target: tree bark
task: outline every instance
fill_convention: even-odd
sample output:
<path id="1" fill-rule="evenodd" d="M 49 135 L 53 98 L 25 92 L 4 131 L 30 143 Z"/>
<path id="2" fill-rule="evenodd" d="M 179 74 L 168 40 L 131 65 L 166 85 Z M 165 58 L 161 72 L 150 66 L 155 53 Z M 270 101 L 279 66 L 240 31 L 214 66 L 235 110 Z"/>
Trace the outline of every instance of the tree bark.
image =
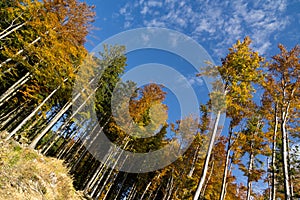
<path id="1" fill-rule="evenodd" d="M 123 188 L 123 186 L 125 182 L 127 179 L 128 174 L 129 173 L 125 172 L 125 177 L 123 177 L 123 180 L 122 180 L 120 188 L 115 196 L 115 198 L 113 199 L 118 200 L 118 198 Z"/>
<path id="2" fill-rule="evenodd" d="M 24 76 L 15 83 L 4 93 L 0 96 L 0 106 L 1 106 L 6 102 L 13 96 L 12 94 L 24 84 L 30 79 L 30 72 L 27 72 Z"/>
<path id="3" fill-rule="evenodd" d="M 107 177 L 102 186 L 96 197 L 97 200 L 102 193 L 108 181 L 112 174 L 115 169 L 116 166 L 119 161 L 120 157 L 121 158 L 122 153 L 123 152 L 119 153 L 119 155 L 114 165 L 111 169 L 108 176 Z M 126 147 L 129 142 L 128 140 L 124 146 L 125 149 Z M 122 165 L 125 163 L 127 156 L 122 163 Z M 117 171 L 116 173 L 118 173 Z"/>
<path id="4" fill-rule="evenodd" d="M 253 169 L 254 157 L 253 153 L 251 152 L 249 156 L 250 159 L 249 160 L 248 174 L 247 187 L 247 200 L 250 200 L 251 196 L 252 184 L 252 177 L 251 177 Z M 252 150 L 253 147 L 251 147 Z M 254 145 L 250 145 L 252 146 Z"/>
<path id="5" fill-rule="evenodd" d="M 61 86 L 58 87 L 58 88 L 53 91 L 49 96 L 48 94 L 48 97 L 44 99 L 42 103 L 38 104 L 40 105 L 34 109 L 34 111 L 30 112 L 32 113 L 28 115 L 14 130 L 7 136 L 6 140 L 7 140 L 15 134 L 30 120 L 40 109 L 57 91 L 58 90 L 59 90 Z"/>
<path id="6" fill-rule="evenodd" d="M 282 141 L 282 148 L 283 166 L 284 180 L 285 196 L 285 200 L 289 200 L 291 199 L 290 188 L 289 179 L 288 162 L 288 156 L 287 139 L 288 141 L 286 130 L 286 118 L 284 118 L 282 123 L 281 123 Z M 285 114 L 287 113 L 283 112 L 283 116 L 287 115 Z"/>
<path id="7" fill-rule="evenodd" d="M 27 22 L 23 22 L 23 23 L 17 26 L 10 30 L 5 33 L 2 32 L 0 35 L 0 40 L 12 33 L 17 30 L 24 26 L 26 23 Z M 12 27 L 11 24 L 10 27 Z"/>
<path id="8" fill-rule="evenodd" d="M 213 159 L 211 167 L 211 171 L 207 179 L 202 192 L 202 195 L 205 195 L 205 192 L 207 187 L 212 175 L 214 167 L 214 161 Z"/>
<path id="9" fill-rule="evenodd" d="M 42 37 L 38 37 L 28 45 L 29 47 L 34 44 L 38 42 L 41 38 Z M 9 58 L 7 59 L 0 64 L 0 68 L 4 65 L 12 60 L 12 58 Z M 25 49 L 22 49 L 18 51 L 15 55 L 16 56 L 17 56 L 24 52 Z M 46 33 L 47 34 L 49 31 L 46 32 Z"/>
<path id="10" fill-rule="evenodd" d="M 145 195 L 152 183 L 152 181 L 150 181 L 147 185 L 140 199 L 142 200 L 143 199 Z"/>
<path id="11" fill-rule="evenodd" d="M 188 174 L 189 177 L 192 177 L 193 175 L 193 173 L 195 169 L 195 165 L 197 161 L 199 156 L 198 153 L 200 148 L 199 145 L 198 145 L 195 152 L 193 159 L 192 165 Z"/>
<path id="12" fill-rule="evenodd" d="M 281 150 L 283 162 L 283 166 L 284 182 L 285 200 L 289 200 L 291 199 L 290 184 L 289 170 L 288 151 L 288 136 L 287 132 L 286 125 L 288 118 L 289 111 L 290 105 L 291 102 L 290 101 L 284 102 L 282 103 L 286 103 L 286 108 L 281 108 L 281 122 L 280 126 L 282 135 L 282 148 Z M 286 96 L 285 92 L 285 88 L 283 88 L 283 98 L 287 97 Z M 291 93 L 291 95 L 292 97 L 295 90 L 295 89 L 293 89 Z"/>
<path id="13" fill-rule="evenodd" d="M 276 143 L 277 138 L 278 120 L 277 111 L 278 113 L 278 103 L 276 103 L 275 108 L 274 118 L 275 122 L 272 141 L 273 142 L 272 149 L 272 178 L 271 182 L 272 188 L 271 196 L 271 200 L 275 200 L 276 198 L 276 183 L 277 185 L 276 176 L 277 176 L 276 173 L 276 151 L 277 141 Z"/>
<path id="14" fill-rule="evenodd" d="M 47 134 L 47 133 L 58 121 L 66 112 L 67 111 L 68 111 L 72 104 L 72 103 L 70 100 L 69 102 L 65 104 L 65 105 L 56 115 L 50 122 L 42 131 L 42 132 L 38 134 L 38 136 L 34 138 L 34 139 L 29 146 L 29 147 L 34 149 L 40 140 L 41 139 Z"/>
<path id="15" fill-rule="evenodd" d="M 221 189 L 220 198 L 218 199 L 223 200 L 225 199 L 225 198 L 227 182 L 228 169 L 230 157 L 231 149 L 232 130 L 232 127 L 230 127 L 229 134 L 228 144 L 226 152 L 226 157 L 225 164 L 223 172 L 223 176 Z"/>
<path id="16" fill-rule="evenodd" d="M 203 185 L 205 181 L 206 176 L 208 168 L 209 161 L 211 156 L 211 154 L 214 144 L 215 139 L 217 132 L 219 122 L 221 114 L 221 111 L 218 111 L 215 122 L 212 135 L 211 136 L 209 145 L 206 156 L 204 163 L 203 169 L 202 171 L 202 175 L 199 183 L 195 194 L 193 200 L 198 200 L 200 196 Z"/>

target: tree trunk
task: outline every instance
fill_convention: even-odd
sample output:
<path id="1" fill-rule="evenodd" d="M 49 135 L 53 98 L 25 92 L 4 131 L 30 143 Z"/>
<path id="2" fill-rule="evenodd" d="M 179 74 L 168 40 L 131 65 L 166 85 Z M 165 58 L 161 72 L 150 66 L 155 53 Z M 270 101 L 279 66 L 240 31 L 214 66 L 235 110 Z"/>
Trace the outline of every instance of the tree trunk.
<path id="1" fill-rule="evenodd" d="M 27 23 L 25 22 L 23 22 L 23 23 L 15 27 L 9 31 L 8 31 L 5 33 L 2 32 L 0 35 L 0 40 L 5 37 L 17 30 L 22 27 Z M 10 26 L 11 28 L 11 25 Z"/>
<path id="2" fill-rule="evenodd" d="M 282 148 L 281 150 L 283 162 L 283 166 L 284 182 L 285 200 L 289 200 L 291 199 L 290 184 L 289 177 L 288 154 L 288 137 L 286 128 L 286 124 L 288 117 L 288 112 L 290 104 L 290 102 L 288 102 L 286 108 L 282 108 L 281 118 L 282 116 L 281 124 L 282 142 Z"/>
<path id="3" fill-rule="evenodd" d="M 119 153 L 119 155 L 114 165 L 111 169 L 108 176 L 107 177 L 102 186 L 96 197 L 97 200 L 102 193 L 105 188 L 106 185 L 111 176 L 114 171 L 116 166 L 119 161 L 120 157 L 121 158 L 122 153 L 123 152 Z M 125 149 L 127 145 L 129 142 L 130 141 L 128 141 L 127 141 L 124 147 Z M 122 163 L 122 165 L 125 163 L 127 156 Z M 118 173 L 117 171 L 116 173 Z"/>
<path id="4" fill-rule="evenodd" d="M 268 168 L 267 173 L 267 177 L 268 189 L 267 187 L 268 193 L 268 199 L 271 200 L 272 200 L 272 195 L 271 182 L 269 170 L 270 168 L 270 163 L 269 158 L 268 156 L 266 160 L 267 164 L 267 170 Z"/>
<path id="5" fill-rule="evenodd" d="M 170 194 L 170 192 L 173 192 L 171 191 L 173 187 L 173 177 L 174 169 L 173 167 L 172 172 L 170 175 L 172 176 L 170 176 L 166 187 L 166 191 L 164 195 L 163 200 L 167 200 L 169 198 Z"/>
<path id="6" fill-rule="evenodd" d="M 11 117 L 11 115 L 17 111 L 22 106 L 20 105 L 18 106 L 17 106 L 11 110 L 11 109 L 6 112 L 4 111 L 5 112 L 1 115 L 0 122 L 1 124 L 5 121 L 10 117 Z M 2 125 L 0 125 L 0 130 L 2 127 Z"/>
<path id="7" fill-rule="evenodd" d="M 12 59 L 13 58 L 9 58 L 7 59 L 0 64 L 0 68 L 5 64 L 11 61 Z M 42 37 L 37 37 L 35 40 L 28 45 L 29 47 L 34 44 L 38 42 L 41 38 Z M 15 55 L 16 56 L 17 56 L 24 52 L 25 49 L 22 49 L 18 51 Z M 46 32 L 46 33 L 47 34 L 49 31 Z"/>
<path id="8" fill-rule="evenodd" d="M 152 183 L 152 181 L 150 181 L 147 185 L 140 199 L 141 200 L 143 199 L 145 195 Z"/>
<path id="9" fill-rule="evenodd" d="M 20 108 L 14 111 L 16 112 L 14 112 L 4 121 L 0 124 L 0 128 L 2 128 L 8 126 L 7 124 L 17 117 L 23 110 L 22 108 L 25 103 L 23 104 L 19 107 Z"/>
<path id="10" fill-rule="evenodd" d="M 97 132 L 94 136 L 92 133 L 91 137 L 93 138 L 92 140 L 86 148 L 85 148 L 83 153 L 81 153 L 80 157 L 76 160 L 74 165 L 72 166 L 70 170 L 71 172 L 76 169 L 76 167 L 83 158 L 87 153 L 92 144 L 94 143 L 98 136 L 98 135 L 100 131 L 100 135 L 101 133 L 103 128 L 101 128 L 99 132 Z M 82 149 L 85 145 L 87 141 L 87 139 L 85 139 L 82 143 L 81 145 L 74 155 L 77 155 L 79 153 L 80 149 Z M 95 127 L 96 129 L 96 126 Z"/>
<path id="11" fill-rule="evenodd" d="M 65 113 L 81 95 L 81 94 L 79 91 L 76 96 L 64 106 L 61 110 L 55 117 L 48 125 L 33 141 L 30 145 L 31 148 L 35 148 L 40 139 L 50 130 Z M 95 76 L 93 79 L 89 81 L 90 86 L 96 79 Z M 86 89 L 84 87 L 81 91 L 82 93 L 85 92 Z M 96 91 L 96 90 L 97 89 L 93 90 Z"/>
<path id="12" fill-rule="evenodd" d="M 100 174 L 104 164 L 103 165 L 100 161 L 99 165 L 96 170 L 93 174 L 94 175 L 90 178 L 89 182 L 85 185 L 83 192 L 87 194 L 89 191 L 89 187 L 94 181 L 99 174 Z"/>
<path id="13" fill-rule="evenodd" d="M 254 156 L 252 151 L 249 156 L 250 159 L 249 160 L 248 174 L 247 187 L 247 200 L 250 200 L 251 196 L 252 184 L 252 172 L 253 170 Z M 251 149 L 253 148 L 252 145 L 253 146 L 251 143 Z"/>
<path id="14" fill-rule="evenodd" d="M 7 31 L 8 33 L 8 30 L 11 34 L 13 31 L 10 31 L 9 30 L 14 27 L 18 27 L 17 29 L 13 28 L 15 29 L 14 31 L 16 30 L 20 28 L 25 25 L 27 22 L 27 21 L 20 24 L 19 22 L 19 24 L 15 24 L 16 20 L 17 20 L 25 13 L 22 13 L 14 19 L 12 21 L 10 25 L 4 30 L 0 33 L 1 38 L 2 37 L 1 40 L 3 38 L 2 35 L 4 35 Z M 22 26 L 20 26 L 21 24 Z"/>
<path id="15" fill-rule="evenodd" d="M 158 188 L 156 190 L 155 194 L 153 198 L 153 200 L 155 200 L 162 185 L 160 184 Z"/>
<path id="16" fill-rule="evenodd" d="M 81 93 L 78 93 L 74 98 L 73 100 L 66 103 L 65 105 L 57 114 L 51 121 L 45 129 L 34 139 L 30 145 L 31 148 L 35 148 L 40 139 L 54 126 L 57 122 L 69 109 L 73 104 L 81 95 Z M 84 89 L 81 91 L 83 92 L 86 90 Z"/>
<path id="17" fill-rule="evenodd" d="M 129 173 L 125 172 L 125 176 L 124 176 L 122 181 L 121 184 L 120 188 L 115 196 L 114 200 L 118 200 L 118 198 L 123 188 L 123 186 L 125 182 L 127 179 L 128 174 Z"/>
<path id="18" fill-rule="evenodd" d="M 193 173 L 195 169 L 195 165 L 198 159 L 199 155 L 198 154 L 200 147 L 199 146 L 201 145 L 198 145 L 194 155 L 192 165 L 188 174 L 189 177 L 192 177 L 193 175 Z"/>
<path id="19" fill-rule="evenodd" d="M 286 120 L 285 118 L 281 124 L 282 140 L 282 152 L 283 164 L 284 182 L 285 194 L 285 198 L 286 200 L 290 200 L 291 199 L 290 188 L 289 179 L 288 162 L 288 156 L 287 139 L 288 141 L 286 130 Z M 283 112 L 283 115 L 285 115 L 285 112 Z"/>
<path id="20" fill-rule="evenodd" d="M 61 86 L 58 87 L 58 88 L 53 91 L 49 96 L 48 94 L 48 97 L 44 99 L 42 103 L 38 104 L 40 105 L 34 109 L 34 111 L 30 112 L 32 113 L 28 115 L 14 130 L 7 136 L 6 140 L 7 140 L 15 134 L 30 120 L 40 109 L 57 91 L 58 90 L 59 90 Z"/>
<path id="21" fill-rule="evenodd" d="M 276 103 L 275 107 L 275 111 L 274 118 L 275 122 L 273 135 L 272 153 L 272 178 L 271 182 L 272 188 L 271 196 L 271 200 L 275 200 L 276 198 L 276 183 L 277 185 L 276 178 L 276 151 L 277 141 L 276 143 L 277 138 L 278 120 L 277 111 L 278 113 L 278 103 Z"/>
<path id="22" fill-rule="evenodd" d="M 47 133 L 58 121 L 69 109 L 72 105 L 72 102 L 69 101 L 69 102 L 65 104 L 65 105 L 56 115 L 45 128 L 42 132 L 38 134 L 38 135 L 32 142 L 29 146 L 29 147 L 34 149 L 40 140 L 41 139 L 47 134 Z"/>
<path id="23" fill-rule="evenodd" d="M 10 95 L 13 93 L 24 84 L 30 79 L 30 72 L 27 72 L 24 76 L 15 83 L 7 90 L 0 96 L 0 106 L 1 106 L 10 99 L 13 95 Z"/>
<path id="24" fill-rule="evenodd" d="M 75 138 L 79 131 L 79 129 L 77 129 L 69 139 L 68 141 L 66 140 L 61 146 L 56 156 L 58 160 L 59 159 L 65 158 L 65 155 L 69 154 L 68 153 L 73 147 L 79 139 L 75 142 L 74 142 L 74 138 Z M 68 147 L 71 142 L 73 142 L 73 144 L 70 146 L 72 147 Z"/>
<path id="25" fill-rule="evenodd" d="M 228 169 L 230 157 L 231 149 L 231 148 L 232 130 L 233 132 L 232 127 L 230 127 L 229 134 L 228 144 L 226 152 L 226 157 L 225 164 L 223 172 L 223 176 L 221 189 L 220 198 L 218 199 L 223 200 L 225 199 L 225 198 L 227 182 Z"/>
<path id="26" fill-rule="evenodd" d="M 136 193 L 136 188 L 137 186 L 135 181 L 128 195 L 128 200 L 129 200 L 133 199 Z"/>
<path id="27" fill-rule="evenodd" d="M 219 122 L 221 114 L 221 112 L 220 110 L 217 114 L 214 126 L 212 135 L 211 136 L 209 145 L 206 156 L 204 163 L 203 169 L 202 171 L 202 175 L 199 183 L 195 194 L 193 200 L 197 200 L 199 199 L 202 188 L 205 181 L 208 168 L 209 161 L 211 156 L 211 154 L 214 144 L 215 139 L 217 132 Z"/>
<path id="28" fill-rule="evenodd" d="M 40 36 L 38 37 L 27 46 L 29 47 L 33 45 L 39 41 L 40 39 L 41 41 L 41 37 Z M 12 59 L 13 58 L 8 58 L 8 59 L 4 61 L 0 64 L 0 68 L 5 64 L 11 61 Z M 25 48 L 20 50 L 13 56 L 18 56 L 20 54 L 24 52 Z M 47 31 L 43 34 L 47 34 L 50 32 L 48 31 Z M 57 28 L 55 27 L 52 29 L 54 30 Z"/>
<path id="29" fill-rule="evenodd" d="M 166 200 L 169 200 L 171 198 L 174 187 L 174 178 L 172 174 L 171 179 L 171 181 L 170 186 L 171 186 L 168 192 L 168 195 Z"/>
<path id="30" fill-rule="evenodd" d="M 54 139 L 53 143 L 52 141 L 51 143 L 48 147 L 44 152 L 44 153 L 48 153 L 47 152 L 52 146 L 59 138 L 60 136 L 60 132 L 64 129 L 66 128 L 69 123 L 74 117 L 82 108 L 87 102 L 98 88 L 99 87 L 97 87 L 92 94 L 90 94 L 86 100 L 77 108 L 75 112 L 73 112 L 73 113 L 66 122 L 64 122 L 62 126 L 58 129 L 57 134 L 58 135 L 54 138 L 51 138 L 51 140 Z M 44 150 L 43 148 L 42 152 Z"/>
<path id="31" fill-rule="evenodd" d="M 206 189 L 211 178 L 213 172 L 214 166 L 214 159 L 212 162 L 211 170 L 209 171 L 211 171 L 207 179 L 203 189 L 202 194 L 204 197 Z"/>

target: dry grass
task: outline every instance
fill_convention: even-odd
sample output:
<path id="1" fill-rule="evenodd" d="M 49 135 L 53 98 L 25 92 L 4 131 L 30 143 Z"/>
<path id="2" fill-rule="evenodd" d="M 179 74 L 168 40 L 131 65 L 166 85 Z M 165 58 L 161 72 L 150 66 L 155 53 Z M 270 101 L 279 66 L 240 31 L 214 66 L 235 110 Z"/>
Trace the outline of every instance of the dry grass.
<path id="1" fill-rule="evenodd" d="M 0 139 L 0 199 L 3 200 L 66 200 L 64 199 L 76 200 L 83 199 L 82 194 L 76 191 L 73 187 L 71 177 L 68 175 L 68 171 L 61 160 L 46 157 L 29 148 L 20 146 L 17 142 L 11 141 L 6 142 Z"/>

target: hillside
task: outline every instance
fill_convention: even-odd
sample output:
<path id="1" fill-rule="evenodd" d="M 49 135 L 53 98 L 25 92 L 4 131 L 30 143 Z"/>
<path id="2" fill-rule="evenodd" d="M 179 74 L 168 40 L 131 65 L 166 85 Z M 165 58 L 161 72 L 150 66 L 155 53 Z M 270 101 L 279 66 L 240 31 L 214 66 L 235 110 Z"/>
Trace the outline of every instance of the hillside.
<path id="1" fill-rule="evenodd" d="M 62 200 L 67 199 L 78 200 L 83 199 L 81 194 L 74 189 L 72 183 L 72 178 L 67 174 L 68 170 L 63 164 L 62 160 L 46 157 L 38 153 L 38 152 L 13 141 L 13 140 L 6 142 L 1 137 L 0 142 L 0 199 L 11 200 L 9 199 L 20 200 L 37 200 L 41 199 L 52 200 Z"/>

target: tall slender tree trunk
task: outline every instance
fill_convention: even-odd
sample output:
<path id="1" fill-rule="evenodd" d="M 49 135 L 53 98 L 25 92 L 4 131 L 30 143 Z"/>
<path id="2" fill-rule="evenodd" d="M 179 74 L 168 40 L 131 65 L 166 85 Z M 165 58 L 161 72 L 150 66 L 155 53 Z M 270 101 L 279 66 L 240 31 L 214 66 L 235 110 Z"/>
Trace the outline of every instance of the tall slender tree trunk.
<path id="1" fill-rule="evenodd" d="M 199 183 L 195 194 L 193 200 L 198 200 L 200 196 L 201 192 L 203 186 L 205 181 L 208 168 L 208 166 L 211 155 L 212 150 L 214 145 L 215 139 L 217 132 L 219 122 L 221 114 L 221 111 L 218 111 L 215 122 L 212 134 L 211 136 L 209 145 L 206 156 L 204 163 L 203 169 L 202 171 L 202 175 Z"/>
<path id="2" fill-rule="evenodd" d="M 287 130 L 286 134 L 287 132 L 287 155 L 288 159 L 287 157 L 288 161 L 288 171 L 291 172 L 292 168 L 291 170 L 290 157 L 290 147 L 289 134 Z M 291 199 L 292 199 L 294 195 L 293 184 L 293 179 L 291 174 L 289 172 L 290 189 Z"/>
<path id="3" fill-rule="evenodd" d="M 168 180 L 167 186 L 166 187 L 164 196 L 162 200 L 167 200 L 170 196 L 170 192 L 172 195 L 173 186 L 173 182 L 174 176 L 173 178 L 174 168 L 172 168 L 172 171 Z"/>
<path id="4" fill-rule="evenodd" d="M 27 23 L 27 21 L 22 23 L 15 24 L 15 23 L 19 18 L 20 20 L 20 17 L 25 13 L 22 13 L 14 19 L 12 21 L 9 26 L 0 33 L 0 35 L 2 38 L 1 39 L 5 37 L 5 36 L 2 37 L 2 35 L 7 34 L 5 33 L 10 32 L 9 34 L 12 33 L 12 32 L 17 30 L 23 26 Z M 13 28 L 14 30 L 12 31 L 8 31 Z M 17 29 L 15 28 L 18 27 Z"/>
<path id="5" fill-rule="evenodd" d="M 271 200 L 272 200 L 272 196 L 271 181 L 270 177 L 271 178 L 269 171 L 270 167 L 270 163 L 269 158 L 268 156 L 266 160 L 267 164 L 267 170 L 268 168 L 267 172 L 267 176 L 268 190 L 268 199 Z"/>
<path id="6" fill-rule="evenodd" d="M 192 177 L 193 175 L 194 169 L 195 171 L 195 166 L 199 156 L 198 154 L 200 147 L 200 145 L 198 145 L 194 154 L 192 165 L 188 174 L 189 177 Z"/>
<path id="7" fill-rule="evenodd" d="M 66 104 L 61 110 L 55 117 L 41 133 L 34 139 L 30 145 L 31 148 L 35 148 L 40 139 L 50 130 L 65 113 L 73 104 L 81 95 L 81 93 L 85 92 L 87 90 L 84 88 L 80 91 L 82 92 L 78 92 L 76 96 L 73 99 L 66 103 Z M 89 81 L 89 85 L 91 85 L 96 79 L 95 77 Z M 95 89 L 94 91 L 96 91 Z"/>
<path id="8" fill-rule="evenodd" d="M 1 106 L 6 102 L 13 96 L 14 92 L 27 82 L 30 78 L 30 72 L 27 72 L 24 76 L 15 83 L 0 96 L 0 106 Z"/>
<path id="9" fill-rule="evenodd" d="M 233 131 L 231 126 L 230 125 L 229 136 L 228 143 L 226 153 L 226 157 L 225 164 L 223 172 L 223 176 L 221 189 L 220 198 L 218 199 L 223 200 L 225 199 L 225 198 L 227 182 L 228 169 L 230 157 L 231 149 L 231 143 Z"/>
<path id="10" fill-rule="evenodd" d="M 124 176 L 122 181 L 121 184 L 120 188 L 115 196 L 114 200 L 118 200 L 119 195 L 120 195 L 123 188 L 124 184 L 127 179 L 128 174 L 129 173 L 125 172 L 125 176 Z"/>
<path id="11" fill-rule="evenodd" d="M 102 175 L 106 174 L 102 171 L 105 169 L 107 169 L 106 167 L 107 163 L 111 161 L 111 157 L 116 154 L 114 153 L 116 152 L 111 151 L 111 148 L 109 152 L 109 153 L 106 158 L 104 163 L 99 166 L 100 167 L 98 171 L 92 178 L 91 180 L 87 185 L 85 190 L 90 189 L 88 188 L 92 189 L 96 183 L 98 181 L 99 183 L 99 180 L 97 180 L 97 178 L 101 173 L 100 183 L 101 181 L 104 176 Z"/>
<path id="12" fill-rule="evenodd" d="M 286 125 L 288 118 L 288 113 L 290 105 L 290 102 L 286 102 L 287 104 L 286 108 L 281 108 L 281 127 L 280 125 L 282 136 L 282 145 L 281 154 L 282 152 L 283 165 L 284 185 L 285 196 L 285 200 L 289 200 L 291 199 L 290 184 L 289 170 L 288 151 L 288 136 L 287 132 Z M 294 91 L 292 91 L 292 97 Z M 285 91 L 284 93 L 284 98 L 285 96 Z"/>
<path id="13" fill-rule="evenodd" d="M 254 156 L 252 151 L 249 156 L 250 159 L 249 160 L 248 174 L 247 187 L 247 200 L 250 200 L 251 196 L 252 186 L 252 172 L 253 170 Z M 251 144 L 251 146 L 254 146 L 252 144 Z M 251 147 L 252 150 L 253 147 L 252 147 Z"/>
<path id="14" fill-rule="evenodd" d="M 166 199 L 167 200 L 169 200 L 171 197 L 173 192 L 174 186 L 174 178 L 172 174 L 171 178 L 170 189 L 168 191 L 168 195 Z"/>
<path id="15" fill-rule="evenodd" d="M 277 183 L 276 178 L 277 174 L 276 173 L 277 168 L 276 167 L 276 151 L 277 141 L 276 143 L 277 138 L 278 120 L 278 103 L 276 103 L 275 107 L 274 120 L 275 122 L 272 141 L 273 145 L 272 143 L 272 176 L 271 185 L 272 189 L 271 194 L 271 200 L 275 200 L 276 198 L 276 187 Z"/>
<path id="16" fill-rule="evenodd" d="M 20 104 L 19 106 L 17 106 L 11 110 L 6 111 L 8 112 L 3 111 L 5 112 L 1 114 L 0 123 L 2 124 L 5 120 L 6 122 L 6 118 L 7 119 L 14 113 L 22 107 Z M 0 130 L 2 128 L 1 124 L 0 126 Z"/>
<path id="17" fill-rule="evenodd" d="M 2 32 L 0 35 L 0 40 L 12 33 L 17 30 L 24 26 L 27 22 L 22 22 L 24 23 L 20 24 L 17 26 L 8 31 L 6 28 L 7 32 L 5 33 Z"/>
<path id="18" fill-rule="evenodd" d="M 42 131 L 43 132 L 39 133 L 37 137 L 35 137 L 31 144 L 30 143 L 29 147 L 34 149 L 38 143 L 47 133 L 58 121 L 69 109 L 72 105 L 72 103 L 70 100 L 56 115 L 50 122 Z"/>
<path id="19" fill-rule="evenodd" d="M 76 160 L 74 165 L 71 167 L 71 171 L 75 170 L 76 168 L 76 167 L 83 158 L 88 152 L 88 151 L 91 146 L 95 141 L 97 138 L 99 133 L 101 134 L 103 128 L 101 128 L 99 132 L 97 132 L 94 136 L 92 133 L 91 137 L 93 138 L 92 140 L 86 148 L 85 148 L 83 153 L 81 153 L 80 157 Z M 79 148 L 74 155 L 77 155 L 79 153 L 80 149 L 82 149 L 85 145 L 87 141 L 87 139 L 85 139 Z"/>
<path id="20" fill-rule="evenodd" d="M 38 42 L 41 38 L 42 37 L 38 37 L 28 45 L 29 48 L 32 44 L 33 45 Z M 4 65 L 12 60 L 12 58 L 9 58 L 7 59 L 0 64 L 0 68 Z M 16 56 L 17 56 L 24 52 L 25 49 L 22 49 L 18 51 L 15 55 Z M 46 33 L 47 34 L 49 31 L 46 32 Z"/>
<path id="21" fill-rule="evenodd" d="M 44 101 L 40 103 L 39 106 L 34 109 L 20 124 L 7 136 L 6 140 L 7 140 L 14 135 L 29 121 L 40 109 L 55 93 L 59 90 L 61 86 L 58 87 L 58 88 L 53 91 L 52 92 L 52 93 L 48 95 L 48 97 L 43 100 Z"/>
<path id="22" fill-rule="evenodd" d="M 98 167 L 95 172 L 94 172 L 92 177 L 90 178 L 89 182 L 85 185 L 84 192 L 85 193 L 87 194 L 88 193 L 90 188 L 89 188 L 92 183 L 93 183 L 96 178 L 101 172 L 101 171 L 103 167 L 105 165 L 100 162 Z"/>
<path id="23" fill-rule="evenodd" d="M 159 186 L 156 190 L 155 194 L 153 198 L 153 200 L 155 200 L 162 185 L 159 185 Z"/>
<path id="24" fill-rule="evenodd" d="M 33 45 L 39 41 L 40 39 L 41 41 L 41 37 L 39 35 L 36 39 L 31 42 L 28 46 L 29 47 Z M 12 58 L 8 58 L 8 59 L 4 61 L 0 64 L 0 68 L 4 65 L 12 60 Z M 20 50 L 13 56 L 17 56 L 19 55 L 25 51 L 25 48 Z M 47 32 L 43 33 L 47 35 L 49 32 L 50 31 L 45 31 Z M 57 28 L 55 27 L 52 29 L 54 30 Z"/>
<path id="25" fill-rule="evenodd" d="M 209 182 L 213 173 L 214 165 L 215 161 L 214 163 L 214 159 L 212 162 L 210 173 L 207 179 L 203 189 L 202 194 L 204 197 L 205 193 L 205 192 L 207 188 Z"/>
<path id="26" fill-rule="evenodd" d="M 61 146 L 56 156 L 59 159 L 65 158 L 65 157 L 68 153 L 78 141 L 79 139 L 75 142 L 74 139 L 78 133 L 79 131 L 79 130 L 78 128 L 69 139 L 69 140 L 64 142 Z M 71 145 L 69 148 L 70 143 Z"/>
<path id="27" fill-rule="evenodd" d="M 133 199 L 136 193 L 136 189 L 137 185 L 135 181 L 128 195 L 128 200 L 129 200 Z"/>
<path id="28" fill-rule="evenodd" d="M 147 185 L 141 197 L 140 196 L 140 200 L 142 200 L 147 192 L 152 183 L 152 181 L 150 181 Z"/>
<path id="29" fill-rule="evenodd" d="M 286 130 L 286 119 L 284 118 L 282 123 L 281 123 L 282 141 L 282 148 L 283 166 L 284 180 L 285 200 L 290 200 L 291 198 L 290 188 L 289 179 L 288 162 L 288 156 L 287 139 L 288 141 Z M 285 115 L 285 112 L 281 113 L 284 115 Z"/>
<path id="30" fill-rule="evenodd" d="M 100 195 L 101 195 L 104 190 L 106 185 L 109 180 L 109 179 L 114 171 L 116 166 L 119 161 L 119 160 L 121 157 L 123 152 L 122 152 L 120 153 L 119 154 L 119 155 L 115 163 L 109 173 L 100 190 L 98 193 L 98 196 L 97 194 L 96 199 L 98 199 Z M 124 147 L 125 148 L 126 148 L 129 142 L 130 141 L 127 141 Z M 122 165 L 124 164 L 127 158 L 127 156 L 122 163 Z"/>
<path id="31" fill-rule="evenodd" d="M 20 108 L 16 110 L 9 116 L 8 117 L 8 118 L 0 124 L 0 128 L 2 128 L 8 126 L 9 126 L 9 122 L 10 122 L 16 118 L 17 118 L 18 114 L 19 116 L 20 114 L 23 110 L 22 107 L 23 109 L 23 105 L 26 103 L 22 104 L 22 106 L 18 107 Z"/>

